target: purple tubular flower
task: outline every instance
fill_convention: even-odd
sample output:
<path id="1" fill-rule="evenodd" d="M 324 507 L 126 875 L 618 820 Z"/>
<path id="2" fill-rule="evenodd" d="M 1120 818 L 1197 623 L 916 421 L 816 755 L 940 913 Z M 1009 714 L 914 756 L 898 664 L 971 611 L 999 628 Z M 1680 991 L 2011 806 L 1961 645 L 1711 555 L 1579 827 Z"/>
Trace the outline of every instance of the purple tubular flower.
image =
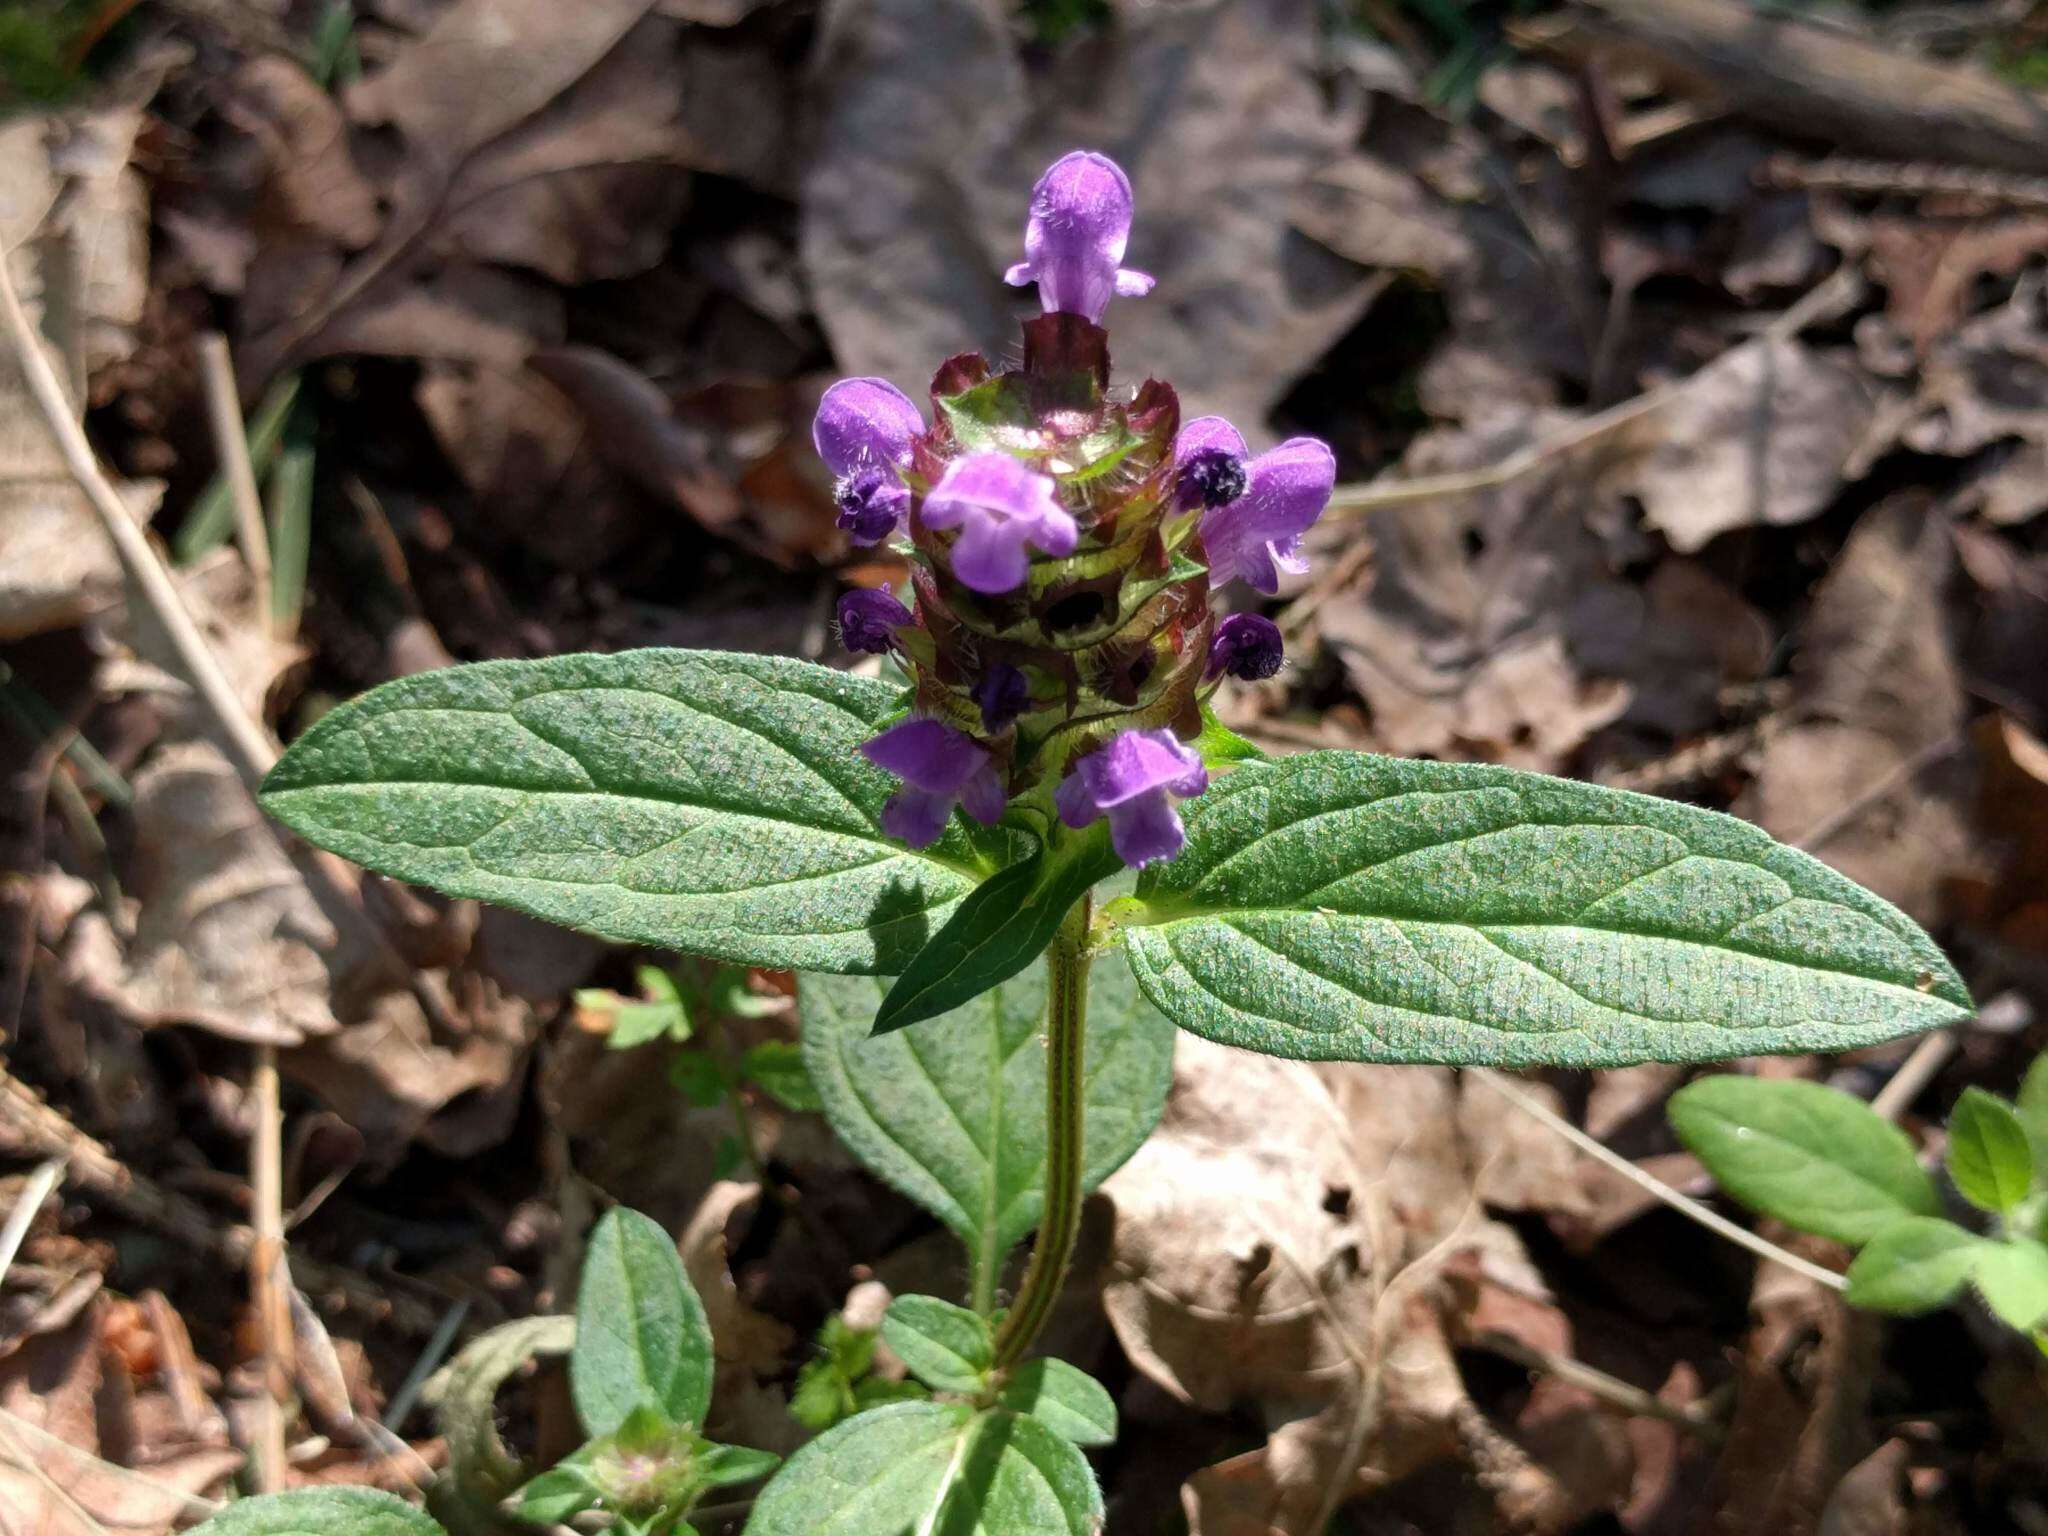
<path id="1" fill-rule="evenodd" d="M 1026 544 L 1056 557 L 1073 553 L 1079 535 L 1074 518 L 1059 505 L 1055 482 L 1004 452 L 980 450 L 952 461 L 925 500 L 922 521 L 931 528 L 961 530 L 949 556 L 953 572 L 970 590 L 991 595 L 1009 592 L 1024 584 L 1029 568 Z"/>
<path id="2" fill-rule="evenodd" d="M 1075 313 L 1098 326 L 1112 295 L 1142 296 L 1155 285 L 1151 276 L 1121 267 L 1133 218 L 1134 202 L 1130 181 L 1120 167 L 1106 156 L 1077 150 L 1059 159 L 1042 175 L 1032 191 L 1025 235 L 1025 260 L 1009 268 L 1005 281 L 1018 286 L 1037 281 L 1043 311 Z"/>
<path id="3" fill-rule="evenodd" d="M 1215 584 L 1238 578 L 1268 595 L 1277 592 L 1280 571 L 1299 574 L 1308 568 L 1299 551 L 1302 536 L 1321 514 L 1334 488 L 1336 462 L 1328 445 L 1310 437 L 1292 438 L 1246 464 L 1244 494 L 1223 505 L 1209 507 L 1201 516 L 1200 531 Z M 1176 438 L 1175 455 L 1184 475 L 1203 455 L 1221 450 L 1244 456 L 1243 438 L 1221 418 L 1207 417 L 1188 423 Z"/>
<path id="4" fill-rule="evenodd" d="M 984 675 L 969 691 L 969 698 L 980 707 L 983 728 L 991 733 L 1001 730 L 1025 710 L 1030 703 L 1029 686 L 1023 673 L 1016 667 L 999 662 L 992 665 Z"/>
<path id="5" fill-rule="evenodd" d="M 873 763 L 903 780 L 905 787 L 885 803 L 881 817 L 883 830 L 914 848 L 926 847 L 942 834 L 956 802 L 980 823 L 992 824 L 1001 818 L 1006 804 L 1006 790 L 990 754 L 963 733 L 935 719 L 912 716 L 862 744 L 859 750 Z"/>
<path id="6" fill-rule="evenodd" d="M 1133 869 L 1176 856 L 1187 840 L 1175 802 L 1203 792 L 1209 779 L 1198 753 L 1165 729 L 1124 731 L 1102 749 L 1079 760 L 1055 791 L 1055 803 L 1063 823 L 1076 829 L 1107 815 L 1112 844 L 1119 857 Z"/>
<path id="7" fill-rule="evenodd" d="M 880 589 L 862 589 L 847 592 L 840 598 L 836 609 L 841 640 L 849 650 L 874 654 L 884 653 L 895 647 L 895 628 L 914 622 L 912 612 L 888 591 Z"/>
<path id="8" fill-rule="evenodd" d="M 813 437 L 815 449 L 837 480 L 838 525 L 861 544 L 877 543 L 897 530 L 909 507 L 910 495 L 896 472 L 910 460 L 912 443 L 925 429 L 918 407 L 896 387 L 879 378 L 854 378 L 836 382 L 823 396 L 814 422 Z"/>
<path id="9" fill-rule="evenodd" d="M 1222 618 L 1216 627 L 1204 676 L 1213 679 L 1224 674 L 1247 681 L 1264 680 L 1279 671 L 1284 655 L 1283 636 L 1277 624 L 1261 615 L 1235 612 Z"/>

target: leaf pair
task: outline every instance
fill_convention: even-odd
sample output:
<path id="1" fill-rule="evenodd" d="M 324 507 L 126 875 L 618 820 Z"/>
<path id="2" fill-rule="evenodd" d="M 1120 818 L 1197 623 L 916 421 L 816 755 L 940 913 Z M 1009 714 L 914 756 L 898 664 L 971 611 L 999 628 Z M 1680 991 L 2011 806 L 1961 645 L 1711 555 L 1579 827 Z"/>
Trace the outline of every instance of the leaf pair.
<path id="1" fill-rule="evenodd" d="M 907 1530 L 943 1532 L 948 1536 L 1043 1536 L 1054 1531 L 1089 1536 L 1101 1529 L 1104 1512 L 1099 1488 L 1079 1446 L 1109 1444 L 1116 1432 L 1115 1406 L 1104 1389 L 1084 1373 L 1058 1360 L 1033 1360 L 1001 1382 L 992 1379 L 993 1335 L 987 1318 L 928 1296 L 909 1296 L 893 1302 L 882 1324 L 883 1339 L 930 1388 L 968 1400 L 899 1403 L 861 1413 L 802 1448 L 762 1494 L 747 1527 L 748 1536 L 805 1536 L 827 1528 L 844 1536 L 895 1536 Z"/>
<path id="2" fill-rule="evenodd" d="M 2018 1108 L 1978 1089 L 1964 1090 L 1949 1124 L 1948 1173 L 1963 1198 L 1997 1219 L 2001 1234 L 1987 1237 L 1941 1218 L 1942 1195 L 1905 1134 L 1852 1095 L 1815 1083 L 1722 1075 L 1696 1081 L 1673 1096 L 1668 1113 L 1679 1136 L 1730 1194 L 1756 1211 L 1860 1249 L 1848 1272 L 1848 1299 L 1855 1304 L 1886 1312 L 1919 1313 L 1948 1304 L 1970 1283 L 1999 1318 L 2023 1331 L 2048 1324 L 2048 1254 L 2042 1222 L 2048 1210 L 2048 1126 L 2048 1057 L 2031 1069 Z"/>
<path id="3" fill-rule="evenodd" d="M 1147 870 L 1134 897 L 1114 905 L 1139 985 L 1176 1024 L 1220 1041 L 1287 1056 L 1371 1061 L 1588 1067 L 1859 1046 L 1959 1020 L 1971 1007 L 1962 983 L 1925 934 L 1894 908 L 1744 822 L 1691 807 L 1501 768 L 1317 752 L 1275 762 L 1241 761 L 1184 808 L 1189 842 L 1178 858 Z M 311 840 L 388 874 L 599 933 L 748 964 L 910 978 L 888 1007 L 890 1025 L 946 1008 L 1026 963 L 1056 925 L 1060 897 L 1094 867 L 1055 850 L 1032 859 L 1024 836 L 955 822 L 929 850 L 909 851 L 880 831 L 880 808 L 897 786 L 855 750 L 898 708 L 895 689 L 802 662 L 707 652 L 649 651 L 470 666 L 394 681 L 332 712 L 292 747 L 266 784 L 266 808 Z"/>

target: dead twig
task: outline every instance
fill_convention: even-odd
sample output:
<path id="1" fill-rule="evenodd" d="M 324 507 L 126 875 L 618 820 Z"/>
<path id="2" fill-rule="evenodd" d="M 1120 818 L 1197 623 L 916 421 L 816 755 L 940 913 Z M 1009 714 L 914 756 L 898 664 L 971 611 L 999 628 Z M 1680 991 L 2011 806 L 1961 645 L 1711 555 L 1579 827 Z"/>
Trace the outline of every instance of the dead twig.
<path id="1" fill-rule="evenodd" d="M 261 499 L 247 445 L 247 429 L 240 407 L 227 338 L 214 331 L 202 336 L 199 349 L 207 410 L 220 471 L 228 484 L 241 551 L 250 571 L 259 624 L 267 634 L 274 632 L 271 598 L 272 562 Z"/>

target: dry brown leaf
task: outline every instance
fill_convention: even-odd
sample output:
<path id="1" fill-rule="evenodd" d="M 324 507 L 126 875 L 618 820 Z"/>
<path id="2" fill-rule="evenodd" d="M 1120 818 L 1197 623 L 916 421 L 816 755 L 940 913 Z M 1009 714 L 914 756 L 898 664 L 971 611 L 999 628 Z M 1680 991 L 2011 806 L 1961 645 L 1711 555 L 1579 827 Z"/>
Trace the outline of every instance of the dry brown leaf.
<path id="1" fill-rule="evenodd" d="M 1744 527 L 1801 523 L 1821 513 L 1839 491 L 1875 417 L 1875 397 L 1868 383 L 1845 356 L 1786 338 L 1764 337 L 1740 344 L 1716 359 L 1627 431 L 1639 451 L 1601 477 L 1604 491 L 1637 497 L 1649 525 L 1662 531 L 1681 553 L 1699 550 L 1721 533 Z"/>
<path id="2" fill-rule="evenodd" d="M 53 367 L 81 408 L 93 370 L 129 355 L 148 291 L 147 192 L 127 162 L 154 82 L 109 105 L 62 117 L 20 116 L 0 125 L 0 247 L 28 314 L 46 340 Z M 110 544 L 77 488 L 11 354 L 0 356 L 0 638 L 19 638 L 76 623 L 109 604 L 118 594 L 120 569 Z M 162 486 L 137 483 L 119 487 L 137 518 L 145 520 L 154 513 Z"/>

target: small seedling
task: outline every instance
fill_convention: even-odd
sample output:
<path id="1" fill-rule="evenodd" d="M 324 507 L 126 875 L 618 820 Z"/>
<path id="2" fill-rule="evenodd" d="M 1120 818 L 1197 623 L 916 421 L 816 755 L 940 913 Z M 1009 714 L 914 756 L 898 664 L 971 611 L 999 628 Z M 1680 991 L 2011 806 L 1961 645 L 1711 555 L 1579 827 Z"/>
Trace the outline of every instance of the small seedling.
<path id="1" fill-rule="evenodd" d="M 1967 1285 L 2001 1321 L 2048 1347 L 2048 1055 L 2031 1067 L 2016 1105 L 1974 1087 L 1964 1090 L 1949 1121 L 1946 1172 L 1958 1196 L 1981 1215 L 1972 1226 L 1946 1218 L 1939 1183 L 1920 1165 L 1909 1137 L 1856 1097 L 1817 1083 L 1723 1075 L 1697 1081 L 1673 1096 L 1668 1115 L 1680 1138 L 1733 1197 L 1760 1213 L 1859 1250 L 1847 1273 L 1847 1300 L 1883 1312 L 1916 1314 L 1951 1305 Z"/>

